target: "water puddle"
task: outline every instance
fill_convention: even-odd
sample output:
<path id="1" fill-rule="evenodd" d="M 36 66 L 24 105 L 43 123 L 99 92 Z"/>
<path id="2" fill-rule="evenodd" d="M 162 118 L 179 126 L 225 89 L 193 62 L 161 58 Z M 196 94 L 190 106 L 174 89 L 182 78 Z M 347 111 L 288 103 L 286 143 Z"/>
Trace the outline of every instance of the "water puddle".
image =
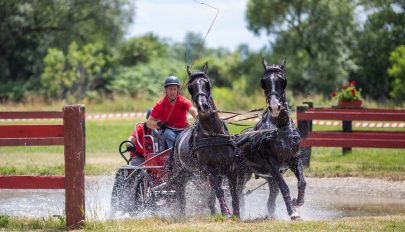
<path id="1" fill-rule="evenodd" d="M 356 178 L 307 178 L 307 187 L 305 205 L 298 210 L 303 220 L 321 220 L 344 217 L 387 215 L 405 214 L 405 182 L 393 182 L 378 180 L 372 180 Z M 64 215 L 64 208 L 65 196 L 63 190 L 0 190 L 0 215 L 5 214 L 12 216 L 37 217 L 49 217 L 55 215 Z M 102 176 L 104 177 L 86 177 L 86 218 L 92 220 L 101 220 L 134 217 L 126 214 L 111 214 L 110 205 L 111 193 L 113 182 L 113 177 Z M 252 193 L 245 198 L 245 206 L 242 210 L 242 219 L 266 218 L 267 214 L 267 199 L 268 195 L 267 184 Z M 190 216 L 209 215 L 209 211 L 205 204 L 205 200 L 197 197 L 195 185 L 187 187 L 187 205 L 186 214 Z M 282 220 L 290 220 L 280 193 L 277 200 L 276 218 Z M 159 210 L 158 216 L 170 216 L 173 208 L 164 205 Z M 287 177 L 292 196 L 296 196 L 296 179 Z M 247 189 L 253 189 L 265 180 L 251 180 L 247 185 Z M 135 217 L 140 218 L 151 216 L 151 212 L 145 212 Z"/>

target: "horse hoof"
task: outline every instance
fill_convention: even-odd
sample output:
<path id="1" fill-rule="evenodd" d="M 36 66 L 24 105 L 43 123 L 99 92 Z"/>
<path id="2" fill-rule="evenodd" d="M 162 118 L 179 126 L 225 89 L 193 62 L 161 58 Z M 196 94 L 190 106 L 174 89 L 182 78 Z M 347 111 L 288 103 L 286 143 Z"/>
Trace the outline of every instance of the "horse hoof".
<path id="1" fill-rule="evenodd" d="M 269 216 L 271 215 L 267 216 L 267 219 L 270 220 L 276 220 L 276 219 L 275 215 L 273 215 Z"/>
<path id="2" fill-rule="evenodd" d="M 240 219 L 240 214 L 234 214 L 233 213 L 232 218 L 239 219 Z"/>
<path id="3" fill-rule="evenodd" d="M 291 220 L 294 221 L 302 221 L 302 219 L 297 212 L 294 212 L 294 213 L 290 215 Z"/>
<path id="4" fill-rule="evenodd" d="M 222 212 L 224 211 L 221 212 L 222 216 L 224 216 L 226 218 L 231 218 L 232 216 L 231 212 L 230 211 Z"/>

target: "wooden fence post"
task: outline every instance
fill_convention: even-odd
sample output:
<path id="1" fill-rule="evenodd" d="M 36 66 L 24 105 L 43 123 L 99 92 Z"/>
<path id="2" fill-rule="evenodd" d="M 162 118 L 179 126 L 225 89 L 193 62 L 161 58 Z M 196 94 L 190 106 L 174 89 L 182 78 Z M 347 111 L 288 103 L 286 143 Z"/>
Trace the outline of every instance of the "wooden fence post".
<path id="1" fill-rule="evenodd" d="M 82 105 L 69 105 L 63 107 L 64 135 L 64 146 L 65 168 L 65 202 L 66 224 L 67 228 L 72 229 L 79 228 L 83 225 L 85 218 L 85 199 L 84 176 L 85 154 L 85 107 Z"/>
<path id="2" fill-rule="evenodd" d="M 312 130 L 312 121 L 310 120 L 298 120 L 298 117 L 297 120 L 297 125 L 299 132 L 300 130 L 301 138 L 308 138 L 309 134 Z M 301 152 L 302 152 L 305 158 L 303 161 L 303 163 L 305 167 L 309 167 L 310 166 L 311 148 L 310 146 L 302 148 L 301 147 Z M 297 106 L 297 112 L 304 112 L 308 110 L 309 108 L 313 106 L 313 105 L 308 104 L 308 106 L 300 105 L 302 106 Z"/>
<path id="3" fill-rule="evenodd" d="M 342 121 L 342 128 L 343 132 L 352 132 L 352 121 Z M 351 152 L 352 150 L 352 148 L 350 147 L 342 147 L 342 154 L 346 154 Z"/>

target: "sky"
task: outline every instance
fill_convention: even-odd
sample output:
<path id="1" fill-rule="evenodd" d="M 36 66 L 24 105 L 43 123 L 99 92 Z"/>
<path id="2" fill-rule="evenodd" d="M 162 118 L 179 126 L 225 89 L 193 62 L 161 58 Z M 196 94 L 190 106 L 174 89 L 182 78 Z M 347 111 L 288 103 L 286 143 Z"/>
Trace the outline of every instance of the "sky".
<path id="1" fill-rule="evenodd" d="M 192 0 L 137 0 L 136 3 L 135 21 L 130 27 L 126 36 L 128 38 L 143 35 L 148 32 L 152 32 L 162 38 L 169 39 L 174 42 L 183 42 L 186 32 L 199 33 L 205 37 L 215 16 L 218 11 L 205 5 L 199 4 Z M 218 9 L 219 13 L 208 35 L 205 43 L 207 47 L 216 48 L 223 47 L 233 51 L 242 43 L 248 44 L 251 50 L 257 50 L 269 43 L 266 35 L 256 36 L 247 29 L 247 23 L 245 17 L 245 13 L 247 4 L 247 0 L 221 0 L 217 1 L 211 0 L 202 0 L 206 3 Z"/>

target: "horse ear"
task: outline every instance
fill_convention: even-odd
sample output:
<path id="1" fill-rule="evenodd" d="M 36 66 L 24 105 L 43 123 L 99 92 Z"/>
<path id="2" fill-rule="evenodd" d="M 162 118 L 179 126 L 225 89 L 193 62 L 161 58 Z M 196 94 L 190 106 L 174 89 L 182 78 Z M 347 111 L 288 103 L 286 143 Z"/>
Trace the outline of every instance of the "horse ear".
<path id="1" fill-rule="evenodd" d="M 192 73 L 192 71 L 191 73 L 190 67 L 191 66 L 187 65 L 187 72 L 190 77 Z"/>
<path id="2" fill-rule="evenodd" d="M 285 56 L 281 65 L 281 69 L 284 69 L 286 63 L 286 59 Z"/>
<path id="3" fill-rule="evenodd" d="M 206 62 L 203 68 L 203 71 L 206 75 L 208 71 L 208 62 Z"/>
<path id="4" fill-rule="evenodd" d="M 268 67 L 267 61 L 263 58 L 262 57 L 262 62 L 264 70 L 265 72 L 267 69 L 267 65 Z"/>

